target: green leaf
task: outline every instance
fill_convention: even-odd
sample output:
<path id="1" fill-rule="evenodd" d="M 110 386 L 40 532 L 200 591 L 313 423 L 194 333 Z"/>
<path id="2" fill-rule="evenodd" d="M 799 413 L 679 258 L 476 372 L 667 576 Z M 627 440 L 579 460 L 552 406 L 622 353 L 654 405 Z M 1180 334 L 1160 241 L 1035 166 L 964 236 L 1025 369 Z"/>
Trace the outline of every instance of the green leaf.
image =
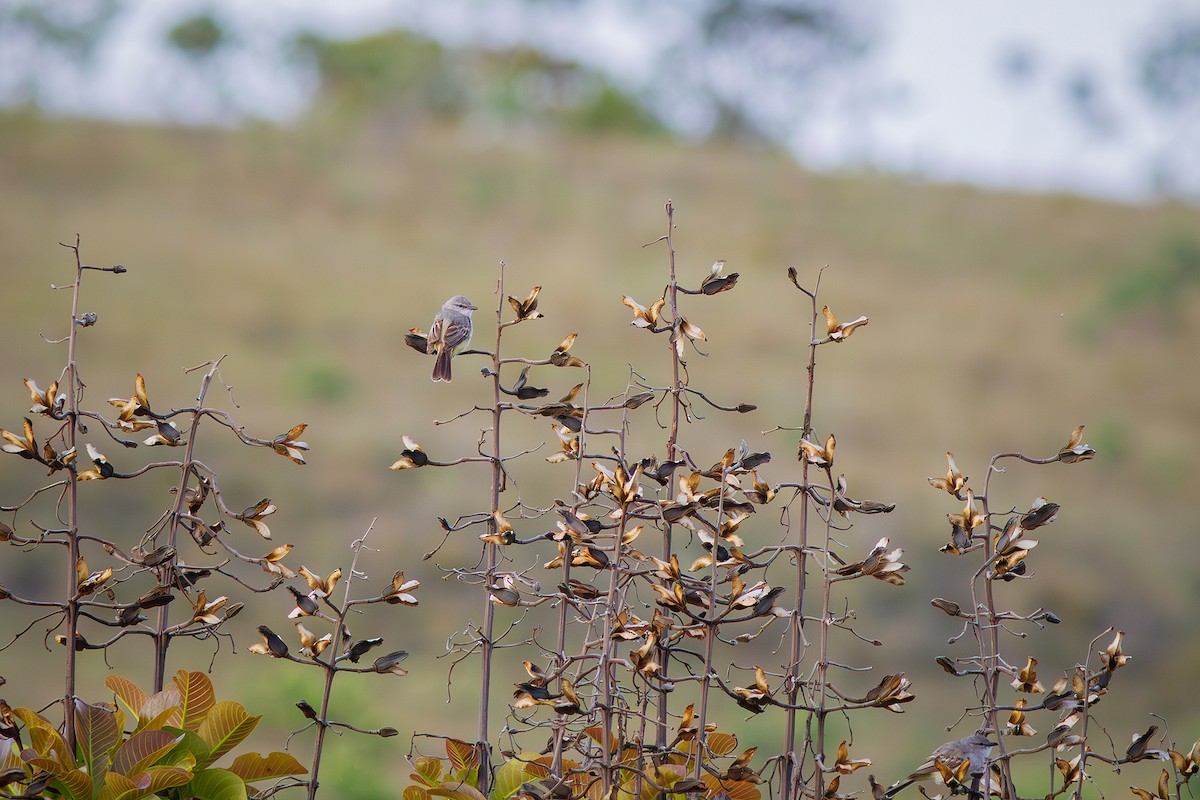
<path id="1" fill-rule="evenodd" d="M 211 748 L 208 757 L 200 762 L 200 766 L 204 767 L 214 762 L 227 752 L 235 747 L 253 731 L 262 716 L 249 716 L 241 704 L 233 701 L 222 701 L 213 705 L 197 732 L 201 738 Z"/>
<path id="2" fill-rule="evenodd" d="M 201 672 L 188 672 L 181 669 L 174 678 L 174 683 L 178 690 L 181 698 L 181 723 L 177 726 L 189 730 L 197 730 L 216 702 L 213 686 L 208 676 Z"/>
<path id="3" fill-rule="evenodd" d="M 182 739 L 182 735 L 175 735 L 163 730 L 143 730 L 135 733 L 118 748 L 113 757 L 111 770 L 127 777 L 146 770 L 173 749 Z"/>
<path id="4" fill-rule="evenodd" d="M 199 771 L 185 788 L 185 796 L 202 800 L 247 800 L 247 793 L 245 784 L 239 777 L 224 769 L 215 768 Z"/>
<path id="5" fill-rule="evenodd" d="M 172 787 L 185 785 L 194 778 L 191 771 L 177 766 L 155 766 L 134 776 L 135 782 L 140 786 L 144 786 L 154 795 Z"/>
<path id="6" fill-rule="evenodd" d="M 462 770 L 452 773 L 453 780 L 457 782 L 473 786 L 477 784 L 478 778 L 478 767 L 471 766 Z"/>
<path id="7" fill-rule="evenodd" d="M 53 770 L 47 770 L 56 775 L 74 768 L 74 760 L 67 747 L 65 741 L 55 728 L 47 719 L 27 708 L 13 708 L 13 714 L 25 724 L 31 740 L 31 746 L 38 756 L 52 761 L 58 766 Z M 31 763 L 29 759 L 22 757 L 27 763 Z"/>
<path id="8" fill-rule="evenodd" d="M 171 753 L 159 760 L 158 764 L 162 766 L 178 766 L 192 771 L 197 764 L 202 762 L 208 757 L 210 750 L 209 746 L 201 739 L 197 733 L 177 728 L 166 728 L 165 730 L 173 735 L 181 737 L 180 742 Z"/>
<path id="9" fill-rule="evenodd" d="M 144 691 L 127 679 L 118 675 L 110 675 L 105 678 L 105 684 L 114 694 L 119 702 L 125 706 L 136 718 L 140 718 L 142 709 L 148 699 Z"/>
<path id="10" fill-rule="evenodd" d="M 88 774 L 95 780 L 102 780 L 103 773 L 107 771 L 111 755 L 120 742 L 121 734 L 114 710 L 102 706 L 87 704 L 75 699 L 75 728 L 77 749 Z"/>
<path id="11" fill-rule="evenodd" d="M 14 715 L 24 723 L 31 730 L 35 728 L 44 728 L 54 730 L 55 726 L 44 717 L 33 711 L 27 708 L 19 707 L 12 709 Z"/>
<path id="12" fill-rule="evenodd" d="M 528 771 L 526 762 L 535 759 L 538 754 L 524 753 L 505 762 L 496 772 L 492 792 L 493 800 L 507 800 L 520 789 L 521 785 L 535 777 Z"/>
<path id="13" fill-rule="evenodd" d="M 417 785 L 408 785 L 403 791 L 402 796 L 402 800 L 429 800 L 431 796 L 425 788 Z"/>
<path id="14" fill-rule="evenodd" d="M 670 794 L 669 788 L 687 776 L 687 772 L 684 766 L 673 764 L 666 764 L 655 767 L 653 775 L 654 781 L 668 791 L 661 793 L 647 781 L 643 782 L 641 800 L 658 800 L 660 794 Z"/>
<path id="15" fill-rule="evenodd" d="M 256 753 L 248 753 L 238 756 L 228 769 L 247 783 L 260 780 L 307 773 L 307 769 L 302 765 L 290 754 L 282 752 L 273 752 L 266 757 Z"/>
<path id="16" fill-rule="evenodd" d="M 144 788 L 138 786 L 130 779 L 124 775 L 110 771 L 104 776 L 104 785 L 96 796 L 96 800 L 135 800 L 151 796 Z"/>
<path id="17" fill-rule="evenodd" d="M 442 762 L 438 759 L 430 757 L 418 757 L 413 763 L 414 773 L 410 775 L 411 779 L 419 782 L 430 788 L 440 785 L 443 768 Z"/>
<path id="18" fill-rule="evenodd" d="M 428 791 L 430 795 L 449 798 L 453 800 L 487 800 L 487 798 L 473 786 L 457 781 L 452 783 L 443 783 L 436 787 L 431 787 Z"/>
<path id="19" fill-rule="evenodd" d="M 93 793 L 93 778 L 82 770 L 77 768 L 55 778 L 51 783 L 62 792 L 64 797 L 74 800 L 91 800 Z"/>

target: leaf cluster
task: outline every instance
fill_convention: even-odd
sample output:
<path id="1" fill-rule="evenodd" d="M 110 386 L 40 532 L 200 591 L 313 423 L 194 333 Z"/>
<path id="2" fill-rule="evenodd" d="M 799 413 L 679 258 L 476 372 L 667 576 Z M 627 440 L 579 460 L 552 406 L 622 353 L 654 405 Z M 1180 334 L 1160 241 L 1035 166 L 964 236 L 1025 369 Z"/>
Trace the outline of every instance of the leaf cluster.
<path id="1" fill-rule="evenodd" d="M 307 771 L 291 754 L 277 751 L 265 756 L 252 752 L 240 754 L 226 768 L 215 763 L 234 750 L 254 730 L 261 717 L 249 715 L 238 701 L 217 701 L 212 683 L 204 673 L 179 670 L 167 688 L 150 696 L 126 678 L 112 674 L 105 680 L 120 704 L 74 702 L 76 744 L 74 754 L 54 724 L 30 708 L 11 708 L 11 714 L 24 727 L 0 734 L 0 789 L 27 797 L 57 797 L 66 800 L 138 800 L 151 797 L 212 800 L 245 800 L 248 784 L 302 774 Z"/>

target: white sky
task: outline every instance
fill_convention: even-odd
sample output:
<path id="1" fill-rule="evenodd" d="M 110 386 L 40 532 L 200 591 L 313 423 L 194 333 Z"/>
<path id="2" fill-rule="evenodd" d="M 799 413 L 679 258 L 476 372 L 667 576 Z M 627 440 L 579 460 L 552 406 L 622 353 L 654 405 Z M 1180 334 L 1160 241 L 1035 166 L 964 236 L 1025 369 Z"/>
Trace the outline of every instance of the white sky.
<path id="1" fill-rule="evenodd" d="M 1145 182 L 1145 156 L 1166 134 L 1145 111 L 1136 89 L 1135 53 L 1149 34 L 1180 5 L 1166 0 L 1115 2 L 1111 0 L 976 0 L 968 3 L 939 0 L 889 0 L 892 24 L 876 62 L 880 73 L 908 89 L 907 106 L 876 125 L 876 158 L 885 163 L 922 169 L 946 176 L 969 175 L 982 182 L 1043 188 L 1061 186 L 1119 195 L 1136 189 Z M 1120 113 L 1118 134 L 1108 139 L 1098 137 L 1070 117 L 1064 99 L 1067 82 L 1080 68 L 1093 72 L 1108 92 L 1107 102 Z M 1002 53 L 1015 46 L 1027 47 L 1034 55 L 1029 83 L 1019 87 L 1006 80 L 1000 66 Z"/>
<path id="2" fill-rule="evenodd" d="M 1149 197 L 1148 161 L 1180 128 L 1170 129 L 1148 112 L 1137 92 L 1132 56 L 1152 30 L 1175 12 L 1200 10 L 1194 0 L 900 0 L 856 0 L 879 14 L 879 37 L 868 63 L 839 77 L 837 99 L 815 111 L 794 145 L 801 159 L 816 166 L 841 166 L 865 159 L 886 169 L 991 185 L 1044 190 L 1064 189 L 1128 199 Z M 94 86 L 64 87 L 57 108 L 131 118 L 162 116 L 161 98 L 184 88 L 174 84 L 187 79 L 163 66 L 159 48 L 165 28 L 185 15 L 214 6 L 237 25 L 244 43 L 254 45 L 237 71 L 239 92 L 268 110 L 265 116 L 283 117 L 303 106 L 306 91 L 269 57 L 270 43 L 299 27 L 315 28 L 328 36 L 353 36 L 396 25 L 408 25 L 462 39 L 482 36 L 501 41 L 519 38 L 521 21 L 486 13 L 489 4 L 422 2 L 418 0 L 259 0 L 253 4 L 228 0 L 138 0 L 111 43 Z M 585 18 L 572 18 L 551 34 L 581 60 L 609 65 L 615 73 L 630 75 L 647 66 L 654 32 L 618 12 L 626 3 L 588 3 Z M 1113 136 L 1092 133 L 1067 110 L 1066 85 L 1080 69 L 1097 77 L 1119 124 Z M 1014 47 L 1025 47 L 1033 56 L 1027 82 L 1019 86 L 1006 79 L 1000 66 L 1003 53 Z M 184 120 L 190 113 L 179 106 L 168 113 Z"/>

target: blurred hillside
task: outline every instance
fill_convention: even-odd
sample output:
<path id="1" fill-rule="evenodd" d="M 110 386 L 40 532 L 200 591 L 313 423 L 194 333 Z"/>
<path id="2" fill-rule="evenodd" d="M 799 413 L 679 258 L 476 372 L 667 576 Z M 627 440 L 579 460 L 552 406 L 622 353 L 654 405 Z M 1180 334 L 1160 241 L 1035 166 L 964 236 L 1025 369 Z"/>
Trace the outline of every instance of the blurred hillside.
<path id="1" fill-rule="evenodd" d="M 294 129 L 204 130 L 121 126 L 11 114 L 0 118 L 0 247 L 6 334 L 0 342 L 0 426 L 19 429 L 29 401 L 21 378 L 56 379 L 66 354 L 43 340 L 61 337 L 69 310 L 70 252 L 58 246 L 79 233 L 87 263 L 128 267 L 122 277 L 88 274 L 83 305 L 100 319 L 82 338 L 79 359 L 90 405 L 128 393 L 139 370 L 163 407 L 191 403 L 200 378 L 183 370 L 226 354 L 220 376 L 233 389 L 212 391 L 254 435 L 273 436 L 306 421 L 309 465 L 228 446 L 211 430 L 199 457 L 216 468 L 231 507 L 273 498 L 275 542 L 293 542 L 316 572 L 349 565 L 347 546 L 377 518 L 370 578 L 380 583 L 401 567 L 423 581 L 422 606 L 390 617 L 389 645 L 413 650 L 411 676 L 372 686 L 364 715 L 378 713 L 378 691 L 395 716 L 362 723 L 454 732 L 472 698 L 466 669 L 456 679 L 456 705 L 444 706 L 444 639 L 478 614 L 479 598 L 440 576 L 435 564 L 467 562 L 476 542 L 472 533 L 428 562 L 419 560 L 442 536 L 436 519 L 486 509 L 485 471 L 389 473 L 405 432 L 445 458 L 471 453 L 483 421 L 433 424 L 490 399 L 470 360 L 457 361 L 452 385 L 429 382 L 430 361 L 402 345 L 408 327 L 426 328 L 443 299 L 461 291 L 477 303 L 477 345 L 489 347 L 496 303 L 497 264 L 504 260 L 506 295 L 541 285 L 544 319 L 511 331 L 509 351 L 544 358 L 567 333 L 580 332 L 573 352 L 596 365 L 593 399 L 622 392 L 630 364 L 654 383 L 667 381 L 666 346 L 629 327 L 622 293 L 649 303 L 667 281 L 662 236 L 667 198 L 675 202 L 680 273 L 695 286 L 718 257 L 742 276 L 735 292 L 690 300 L 686 316 L 707 331 L 706 358 L 690 357 L 692 383 L 721 402 L 758 404 L 748 415 L 706 414 L 701 435 L 683 433 L 697 461 L 708 464 L 742 440 L 775 456 L 763 473 L 772 482 L 798 479 L 795 433 L 761 433 L 800 421 L 808 311 L 784 275 L 792 265 L 810 287 L 822 266 L 821 297 L 844 319 L 871 317 L 850 343 L 820 350 L 815 424 L 820 435 L 834 431 L 854 495 L 897 503 L 891 516 L 867 518 L 844 537 L 854 553 L 888 534 L 913 566 L 907 587 L 856 594 L 861 630 L 886 645 L 851 655 L 914 679 L 914 718 L 950 725 L 971 696 L 932 662 L 958 630 L 927 602 L 938 594 L 960 600 L 971 566 L 939 553 L 955 503 L 926 486 L 926 476 L 943 474 L 947 448 L 980 485 L 991 453 L 1012 450 L 1048 457 L 1080 422 L 1099 457 L 1075 468 L 1014 469 L 992 481 L 1000 503 L 1024 508 L 1041 493 L 1064 507 L 1029 563 L 1038 580 L 1010 591 L 1020 608 L 1046 605 L 1067 623 L 1028 641 L 1048 675 L 1085 657 L 1089 639 L 1110 625 L 1125 630 L 1134 661 L 1104 714 L 1118 743 L 1152 711 L 1168 714 L 1181 740 L 1195 734 L 1200 709 L 1177 701 L 1200 665 L 1192 611 L 1200 600 L 1192 496 L 1200 478 L 1200 385 L 1193 346 L 1200 334 L 1200 210 L 1180 205 L 1132 208 L 1062 196 L 1019 196 L 860 175 L 816 176 L 769 150 L 485 123 L 471 117 L 392 116 L 359 123 L 317 118 Z M 167 499 L 82 490 L 89 526 L 137 535 L 157 519 Z M 548 424 L 514 424 L 514 448 L 547 442 L 521 469 L 520 496 L 545 508 L 571 480 L 540 462 L 555 447 Z M 284 663 L 280 680 L 217 688 L 222 695 L 289 706 L 301 690 Z M 943 737 L 934 728 L 878 757 L 880 775 L 891 775 Z M 3 503 L 23 496 L 42 477 L 14 458 L 0 458 Z M 25 666 L 55 676 L 62 654 L 25 646 Z M 561 370 L 534 375 L 557 398 L 580 378 Z M 863 735 L 867 747 L 895 739 L 894 719 Z M 106 667 L 94 653 L 83 654 L 94 673 L 81 684 L 99 690 Z M 745 738 L 774 741 L 770 720 L 754 719 Z M 3 576 L 34 594 L 44 575 Z M 6 652 L 9 703 L 20 688 Z M 775 535 L 770 512 L 754 523 Z"/>

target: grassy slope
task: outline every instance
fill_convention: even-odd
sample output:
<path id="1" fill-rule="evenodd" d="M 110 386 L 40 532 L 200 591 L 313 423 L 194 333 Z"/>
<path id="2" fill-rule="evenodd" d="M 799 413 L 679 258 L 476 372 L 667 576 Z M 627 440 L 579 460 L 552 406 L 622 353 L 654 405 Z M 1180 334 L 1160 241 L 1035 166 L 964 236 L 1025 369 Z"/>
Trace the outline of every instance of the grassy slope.
<path id="1" fill-rule="evenodd" d="M 621 293 L 649 302 L 665 282 L 662 249 L 642 246 L 663 234 L 665 198 L 675 200 L 680 271 L 697 283 L 717 256 L 743 275 L 736 292 L 694 305 L 689 316 L 709 333 L 709 360 L 691 359 L 696 384 L 726 402 L 758 402 L 756 414 L 715 421 L 691 446 L 698 461 L 710 462 L 741 439 L 777 455 L 767 477 L 793 480 L 794 435 L 759 431 L 798 422 L 807 311 L 783 274 L 793 264 L 809 285 L 823 264 L 822 296 L 844 319 L 867 313 L 872 323 L 842 348 L 822 350 L 816 425 L 839 436 L 839 461 L 856 495 L 899 502 L 896 514 L 868 521 L 848 536 L 852 553 L 886 534 L 907 548 L 915 572 L 890 609 L 876 607 L 880 592 L 863 592 L 865 633 L 889 641 L 885 655 L 862 653 L 862 660 L 909 673 L 931 699 L 930 718 L 951 721 L 967 697 L 930 662 L 954 630 L 926 604 L 933 595 L 957 596 L 967 568 L 936 554 L 952 505 L 925 486 L 925 476 L 942 473 L 946 448 L 979 483 L 989 454 L 1008 448 L 1049 455 L 1081 421 L 1102 457 L 1074 470 L 1013 471 L 998 484 L 1007 503 L 1024 506 L 1040 493 L 1062 503 L 1065 511 L 1034 556 L 1036 597 L 1072 623 L 1029 646 L 1053 672 L 1084 656 L 1088 639 L 1109 624 L 1127 628 L 1145 673 L 1121 689 L 1137 713 L 1166 708 L 1171 689 L 1194 673 L 1198 651 L 1186 635 L 1197 563 L 1188 505 L 1200 471 L 1195 356 L 1200 307 L 1193 287 L 1170 319 L 1155 310 L 1120 317 L 1104 311 L 1109 288 L 1149 265 L 1175 231 L 1200 231 L 1200 212 L 1182 207 L 1131 208 L 1064 197 L 1028 197 L 862 176 L 813 177 L 775 154 L 611 139 L 555 139 L 448 128 L 398 127 L 385 133 L 259 131 L 236 134 L 7 119 L 0 122 L 0 258 L 6 302 L 0 425 L 19 427 L 26 375 L 50 381 L 62 358 L 36 335 L 59 336 L 67 298 L 46 288 L 70 280 L 68 254 L 56 245 L 79 231 L 88 262 L 129 266 L 121 279 L 90 275 L 84 303 L 102 322 L 87 334 L 81 358 L 92 401 L 129 392 L 136 369 L 146 374 L 152 394 L 178 406 L 194 395 L 197 378 L 181 369 L 229 353 L 223 371 L 251 431 L 271 435 L 306 420 L 313 463 L 299 472 L 269 454 L 211 452 L 235 507 L 270 493 L 280 506 L 276 538 L 325 555 L 322 572 L 344 559 L 344 546 L 378 516 L 379 579 L 401 566 L 425 580 L 430 599 L 442 588 L 417 560 L 438 533 L 434 518 L 478 509 L 448 478 L 387 473 L 403 432 L 415 433 L 430 451 L 463 452 L 475 440 L 477 424 L 434 427 L 429 422 L 484 398 L 484 387 L 464 363 L 451 387 L 430 385 L 427 362 L 400 344 L 407 327 L 424 327 L 445 296 L 464 291 L 484 309 L 493 308 L 497 261 L 508 263 L 508 294 L 541 284 L 546 320 L 514 330 L 510 342 L 534 355 L 548 352 L 566 332 L 580 331 L 576 353 L 599 362 L 600 395 L 622 390 L 627 361 L 663 382 L 665 357 L 628 325 Z M 417 650 L 420 680 L 439 685 L 446 663 L 431 660 L 445 636 L 475 610 L 438 614 L 432 603 L 407 615 L 391 644 Z M 139 531 L 157 515 L 133 494 L 116 509 Z M 416 716 L 445 713 L 432 690 L 404 701 Z M 560 395 L 577 377 L 556 372 L 541 379 Z M 0 468 L 6 488 L 19 485 L 25 474 L 6 461 Z M 525 429 L 535 442 L 550 434 L 538 424 Z M 1099 332 L 1088 340 L 1077 333 L 1089 319 Z M 539 503 L 549 502 L 530 482 L 521 487 Z"/>

